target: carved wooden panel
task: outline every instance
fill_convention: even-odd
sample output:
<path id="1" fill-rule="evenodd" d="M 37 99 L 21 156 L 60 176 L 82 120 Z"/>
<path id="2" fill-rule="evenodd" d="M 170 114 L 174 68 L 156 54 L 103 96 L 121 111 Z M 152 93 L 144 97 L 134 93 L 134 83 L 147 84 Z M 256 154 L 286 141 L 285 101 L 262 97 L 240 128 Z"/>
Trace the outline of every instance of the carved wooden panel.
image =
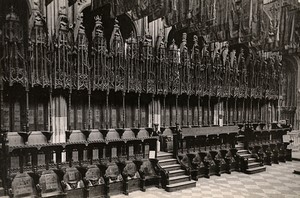
<path id="1" fill-rule="evenodd" d="M 2 43 L 3 47 L 3 51 L 1 59 L 1 64 L 3 71 L 3 80 L 9 83 L 10 87 L 14 84 L 20 84 L 25 88 L 28 84 L 28 69 L 26 64 L 24 47 L 23 34 L 23 28 L 18 15 L 14 12 L 14 7 L 12 6 L 8 14 L 6 15 L 4 24 L 3 25 L 2 37 L 3 41 Z"/>
<path id="2" fill-rule="evenodd" d="M 29 70 L 30 72 L 29 76 L 31 86 L 37 86 L 37 85 L 45 87 L 46 86 L 51 86 L 52 84 L 50 61 L 49 53 L 48 36 L 47 32 L 46 21 L 39 9 L 38 5 L 34 4 L 33 12 L 29 21 L 29 57 L 30 55 Z"/>
<path id="3" fill-rule="evenodd" d="M 85 32 L 85 28 L 83 25 L 83 17 L 81 13 L 78 18 L 77 25 L 76 30 L 77 28 L 77 32 L 75 32 L 75 39 L 74 48 L 75 58 L 73 61 L 73 69 L 74 74 L 72 75 L 73 81 L 73 86 L 78 90 L 84 89 L 86 90 L 90 89 L 90 77 L 91 67 L 89 63 L 88 56 L 88 41 Z"/>
<path id="4" fill-rule="evenodd" d="M 72 77 L 71 72 L 73 72 L 72 67 L 71 69 L 72 59 L 71 61 L 72 50 L 71 45 L 73 41 L 69 27 L 69 22 L 66 14 L 66 10 L 62 9 L 59 14 L 58 26 L 56 31 L 56 37 L 53 42 L 54 58 L 53 62 L 54 66 L 54 79 L 53 85 L 54 83 L 54 88 L 72 88 L 71 83 L 71 79 Z"/>

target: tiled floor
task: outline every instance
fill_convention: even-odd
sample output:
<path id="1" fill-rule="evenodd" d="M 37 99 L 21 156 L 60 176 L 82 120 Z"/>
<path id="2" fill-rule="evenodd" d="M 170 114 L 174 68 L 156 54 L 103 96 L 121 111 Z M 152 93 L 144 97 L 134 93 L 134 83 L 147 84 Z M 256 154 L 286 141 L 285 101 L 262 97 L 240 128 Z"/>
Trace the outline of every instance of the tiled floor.
<path id="1" fill-rule="evenodd" d="M 122 195 L 112 196 L 114 198 L 165 198 L 204 198 L 241 198 L 245 197 L 254 198 L 266 197 L 271 198 L 300 198 L 300 175 L 293 174 L 294 169 L 300 169 L 300 161 L 294 161 L 285 163 L 275 164 L 271 166 L 267 166 L 267 170 L 268 171 L 251 175 L 235 172 L 231 174 L 223 174 L 219 177 L 214 175 L 210 179 L 200 178 L 195 188 L 191 188 L 184 190 L 169 193 L 163 190 L 154 187 L 148 188 L 146 192 L 137 191 L 129 194 L 129 196 Z"/>

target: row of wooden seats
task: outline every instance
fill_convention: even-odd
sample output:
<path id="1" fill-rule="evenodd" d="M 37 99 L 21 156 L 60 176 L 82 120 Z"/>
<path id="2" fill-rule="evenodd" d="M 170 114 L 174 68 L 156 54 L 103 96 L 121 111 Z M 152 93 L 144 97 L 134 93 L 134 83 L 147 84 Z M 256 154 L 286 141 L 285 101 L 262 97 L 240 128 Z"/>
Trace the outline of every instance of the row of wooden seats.
<path id="1" fill-rule="evenodd" d="M 197 134 L 194 128 L 183 128 L 180 130 L 183 130 L 182 135 L 179 139 L 178 159 L 183 168 L 184 167 L 194 180 L 198 180 L 198 178 L 203 177 L 209 178 L 212 175 L 217 175 L 219 176 L 223 173 L 230 173 L 233 171 L 239 170 L 239 160 L 237 154 L 236 156 L 237 151 L 235 148 L 236 140 L 238 132 L 222 130 L 219 131 L 214 129 L 213 133 L 201 134 Z M 213 128 L 217 130 L 217 127 Z"/>
<path id="2" fill-rule="evenodd" d="M 201 136 L 206 140 L 206 136 L 210 135 L 227 134 L 238 131 L 238 127 L 236 126 L 231 126 L 217 127 L 219 126 L 210 127 L 202 126 L 204 127 L 194 126 L 190 127 L 186 126 L 182 126 L 181 128 L 181 132 L 182 136 L 184 136 L 188 137 L 192 136 L 196 137 Z M 161 134 L 160 135 L 160 144 L 161 151 L 169 152 L 172 151 L 173 147 L 173 133 L 171 129 L 167 127 L 161 127 L 160 130 Z M 226 135 L 223 137 L 227 139 Z M 230 139 L 232 139 L 231 136 Z"/>
<path id="3" fill-rule="evenodd" d="M 10 145 L 9 140 L 4 151 L 3 147 L 1 151 L 5 153 L 7 164 L 6 187 L 11 197 L 102 197 L 100 196 L 108 197 L 115 194 L 122 193 L 127 194 L 132 191 L 139 189 L 145 191 L 147 184 L 151 184 L 160 185 L 160 170 L 156 159 L 149 159 L 149 151 L 156 151 L 157 137 L 152 137 L 143 130 L 133 129 L 135 130 L 121 130 L 106 130 L 107 133 L 100 131 L 103 138 L 93 139 L 90 138 L 94 135 L 91 131 L 88 137 L 84 134 L 85 140 L 81 141 L 79 137 L 81 134 L 74 131 L 67 136 L 68 143 L 50 143 L 32 144 L 29 140 L 26 144 Z M 8 132 L 8 141 L 11 137 Z M 64 162 L 64 155 L 66 155 L 66 159 Z M 138 134 L 141 132 L 145 134 Z"/>
<path id="4" fill-rule="evenodd" d="M 257 124 L 253 124 L 255 125 L 246 126 L 244 131 L 245 139 L 246 143 L 247 141 L 246 147 L 251 153 L 254 156 L 258 159 L 258 161 L 265 165 L 270 165 L 273 163 L 277 164 L 280 162 L 291 161 L 291 150 L 286 148 L 290 142 L 283 142 L 283 136 L 287 134 L 290 129 L 289 127 L 279 127 L 276 125 L 272 125 L 272 129 L 266 129 L 264 124 L 260 126 L 259 128 Z"/>
<path id="5" fill-rule="evenodd" d="M 196 153 L 192 153 L 182 154 L 178 155 L 178 159 L 181 165 L 188 173 L 194 180 L 198 180 L 198 178 L 204 177 L 208 178 L 213 175 L 219 176 L 223 173 L 229 173 L 229 174 L 233 171 L 239 171 L 238 156 L 236 155 L 236 151 L 237 150 L 233 149 L 229 151 L 224 150 L 218 151 L 209 151 Z"/>

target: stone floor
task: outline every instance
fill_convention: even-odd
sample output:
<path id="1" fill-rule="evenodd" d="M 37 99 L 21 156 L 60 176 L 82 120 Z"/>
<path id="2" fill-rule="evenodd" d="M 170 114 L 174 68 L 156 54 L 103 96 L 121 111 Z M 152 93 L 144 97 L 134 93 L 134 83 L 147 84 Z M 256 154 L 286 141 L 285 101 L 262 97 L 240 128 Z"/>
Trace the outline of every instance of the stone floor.
<path id="1" fill-rule="evenodd" d="M 300 151 L 293 151 L 292 156 L 293 160 L 295 160 L 300 161 Z"/>
<path id="2" fill-rule="evenodd" d="M 146 192 L 137 191 L 129 194 L 129 196 L 122 195 L 112 196 L 112 198 L 153 198 L 201 198 L 205 197 L 210 198 L 257 198 L 263 197 L 274 198 L 300 198 L 300 175 L 293 174 L 294 169 L 300 169 L 300 161 L 293 161 L 285 163 L 275 164 L 271 166 L 267 166 L 267 171 L 265 172 L 249 175 L 242 173 L 234 172 L 231 174 L 223 174 L 219 177 L 214 175 L 210 179 L 200 178 L 196 187 L 170 193 L 155 187 L 148 188 Z"/>

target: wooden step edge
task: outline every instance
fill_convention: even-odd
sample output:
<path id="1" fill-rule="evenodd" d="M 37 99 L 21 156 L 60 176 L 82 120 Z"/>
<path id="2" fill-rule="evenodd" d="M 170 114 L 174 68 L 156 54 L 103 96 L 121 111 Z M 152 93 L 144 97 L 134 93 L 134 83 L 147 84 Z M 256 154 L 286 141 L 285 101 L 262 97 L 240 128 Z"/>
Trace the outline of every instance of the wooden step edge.
<path id="1" fill-rule="evenodd" d="M 173 170 L 169 171 L 169 174 L 182 172 L 185 173 L 185 170 L 181 169 L 177 170 Z"/>
<path id="2" fill-rule="evenodd" d="M 163 152 L 158 152 L 157 155 L 157 157 L 166 156 L 173 156 L 173 153 Z"/>
<path id="3" fill-rule="evenodd" d="M 181 175 L 183 176 L 179 176 L 169 177 L 169 181 L 177 180 L 180 179 L 189 178 L 189 176 L 187 175 Z"/>
<path id="4" fill-rule="evenodd" d="M 261 163 L 257 162 L 252 162 L 248 163 L 248 165 L 259 165 Z"/>
<path id="5" fill-rule="evenodd" d="M 172 164 L 170 165 L 165 165 L 160 167 L 163 169 L 176 167 L 181 167 L 181 165 L 179 164 Z"/>
<path id="6" fill-rule="evenodd" d="M 250 168 L 246 169 L 245 173 L 249 174 L 253 174 L 266 171 L 266 167 L 264 166 L 259 166 L 261 167 Z"/>
<path id="7" fill-rule="evenodd" d="M 162 163 L 176 161 L 177 163 L 177 159 L 173 158 L 169 158 L 171 159 L 165 159 L 159 160 L 159 163 Z"/>
<path id="8" fill-rule="evenodd" d="M 196 187 L 196 182 L 197 181 L 190 180 L 192 181 L 178 182 L 180 183 L 166 185 L 166 189 L 170 188 L 183 187 L 190 185 L 195 185 L 194 187 Z M 170 190 L 169 192 L 171 192 Z"/>

